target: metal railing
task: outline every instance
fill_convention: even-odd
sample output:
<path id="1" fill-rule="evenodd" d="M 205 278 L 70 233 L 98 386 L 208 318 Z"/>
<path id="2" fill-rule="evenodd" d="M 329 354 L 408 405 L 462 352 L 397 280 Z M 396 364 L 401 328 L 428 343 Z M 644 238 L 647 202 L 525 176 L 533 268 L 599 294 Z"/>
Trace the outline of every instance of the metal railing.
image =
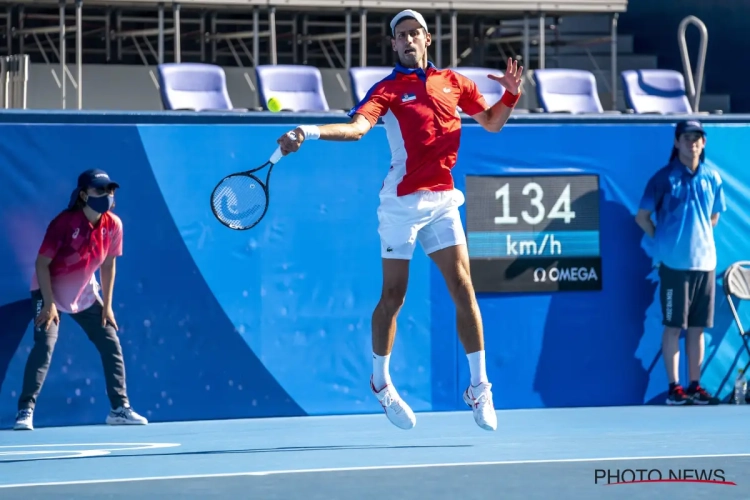
<path id="1" fill-rule="evenodd" d="M 686 91 L 694 113 L 699 111 L 700 99 L 703 88 L 703 82 L 708 38 L 708 34 L 706 26 L 698 17 L 690 15 L 684 18 L 679 25 L 678 34 L 678 39 L 686 84 Z M 698 60 L 695 75 L 693 74 L 688 52 L 685 36 L 687 28 L 689 24 L 693 24 L 699 29 L 700 35 L 700 42 Z"/>
<path id="2" fill-rule="evenodd" d="M 12 55 L 0 57 L 0 80 L 2 84 L 0 92 L 4 109 L 27 109 L 27 90 L 29 66 L 29 55 Z"/>

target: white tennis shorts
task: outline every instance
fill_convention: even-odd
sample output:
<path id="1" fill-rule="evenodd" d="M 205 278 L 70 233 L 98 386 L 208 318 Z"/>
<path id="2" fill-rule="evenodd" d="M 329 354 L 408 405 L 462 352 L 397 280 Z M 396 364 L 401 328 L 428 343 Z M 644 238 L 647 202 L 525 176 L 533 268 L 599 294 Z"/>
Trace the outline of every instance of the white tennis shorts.
<path id="1" fill-rule="evenodd" d="M 461 191 L 455 189 L 450 191 L 421 191 L 400 197 L 391 192 L 381 193 L 378 214 L 379 225 L 378 230 L 381 242 L 381 254 L 383 258 L 411 260 L 417 240 L 427 255 L 448 247 L 467 243 L 458 208 L 464 204 L 465 198 Z"/>

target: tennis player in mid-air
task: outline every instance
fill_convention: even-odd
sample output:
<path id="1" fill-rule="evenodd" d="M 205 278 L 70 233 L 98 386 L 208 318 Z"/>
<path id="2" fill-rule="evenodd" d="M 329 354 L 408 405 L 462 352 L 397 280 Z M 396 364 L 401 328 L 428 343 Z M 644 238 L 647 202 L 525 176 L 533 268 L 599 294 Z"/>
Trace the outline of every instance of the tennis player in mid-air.
<path id="1" fill-rule="evenodd" d="M 470 275 L 466 240 L 458 208 L 465 202 L 463 194 L 455 188 L 451 172 L 456 162 L 460 139 L 461 120 L 457 107 L 491 132 L 499 132 L 507 121 L 520 95 L 522 69 L 510 58 L 503 76 L 487 75 L 504 86 L 505 92 L 500 101 L 490 107 L 472 81 L 449 69 L 437 69 L 426 57 L 432 39 L 423 16 L 414 10 L 404 10 L 391 19 L 392 47 L 400 59 L 391 74 L 373 86 L 362 101 L 350 111 L 351 120 L 347 123 L 297 127 L 294 134 L 284 134 L 278 141 L 283 155 L 298 151 L 303 142 L 308 140 L 353 141 L 361 139 L 382 116 L 392 155 L 391 165 L 380 192 L 378 213 L 383 273 L 383 291 L 372 317 L 373 371 L 370 386 L 392 424 L 403 429 L 411 429 L 417 423 L 414 413 L 392 384 L 388 368 L 396 331 L 396 318 L 404 302 L 409 274 L 409 265 L 417 240 L 442 273 L 456 308 L 458 333 L 468 358 L 471 380 L 463 395 L 464 402 L 472 408 L 475 421 L 483 429 L 495 431 L 497 424 L 490 383 L 486 375 L 483 326 Z"/>

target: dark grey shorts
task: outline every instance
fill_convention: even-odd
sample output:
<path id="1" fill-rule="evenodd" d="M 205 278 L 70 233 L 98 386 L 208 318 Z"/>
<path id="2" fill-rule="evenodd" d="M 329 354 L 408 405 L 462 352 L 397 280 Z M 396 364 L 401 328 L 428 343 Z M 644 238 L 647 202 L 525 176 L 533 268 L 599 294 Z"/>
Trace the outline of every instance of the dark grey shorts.
<path id="1" fill-rule="evenodd" d="M 659 269 L 660 283 L 661 281 L 660 295 L 663 318 L 663 324 L 670 327 L 681 328 L 699 327 L 709 328 L 713 327 L 715 296 L 715 271 L 678 270 L 670 268 L 662 264 Z"/>

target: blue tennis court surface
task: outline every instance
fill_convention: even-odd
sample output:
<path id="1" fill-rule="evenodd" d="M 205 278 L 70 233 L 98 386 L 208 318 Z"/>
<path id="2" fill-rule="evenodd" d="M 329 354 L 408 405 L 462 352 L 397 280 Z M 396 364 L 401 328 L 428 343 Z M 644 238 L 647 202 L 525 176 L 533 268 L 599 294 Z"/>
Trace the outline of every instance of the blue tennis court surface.
<path id="1" fill-rule="evenodd" d="M 491 434 L 475 426 L 470 411 L 454 413 L 419 413 L 417 427 L 408 432 L 395 428 L 381 415 L 216 421 L 152 424 L 145 427 L 113 427 L 102 426 L 38 429 L 32 432 L 0 432 L 0 498 L 161 498 L 170 496 L 174 498 L 335 499 L 429 498 L 439 500 L 507 498 L 701 498 L 750 498 L 750 432 L 750 406 L 724 406 L 712 407 L 636 407 L 499 411 L 499 430 Z"/>

